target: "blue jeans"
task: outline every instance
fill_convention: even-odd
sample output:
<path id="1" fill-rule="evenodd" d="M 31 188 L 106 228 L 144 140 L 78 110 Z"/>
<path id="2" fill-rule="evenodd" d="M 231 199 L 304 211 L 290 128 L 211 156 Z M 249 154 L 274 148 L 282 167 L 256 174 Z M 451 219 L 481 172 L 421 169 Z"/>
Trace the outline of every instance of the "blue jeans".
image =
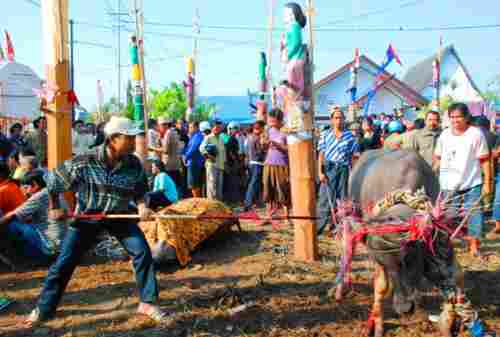
<path id="1" fill-rule="evenodd" d="M 262 190 L 262 184 L 263 166 L 256 164 L 249 164 L 249 175 L 250 175 L 246 193 L 244 205 L 245 209 L 250 209 L 254 203 L 260 199 Z"/>
<path id="2" fill-rule="evenodd" d="M 7 231 L 9 239 L 13 242 L 16 249 L 26 257 L 37 261 L 38 262 L 47 262 L 55 255 L 55 251 L 49 247 L 41 236 L 40 232 L 36 230 L 35 226 L 31 224 L 26 224 L 13 220 L 7 226 Z"/>
<path id="3" fill-rule="evenodd" d="M 478 207 L 477 202 L 481 196 L 481 190 L 482 186 L 479 185 L 463 191 L 452 192 L 454 191 L 443 191 L 443 196 L 445 199 L 452 199 L 452 205 L 456 208 L 463 208 L 467 213 L 470 208 L 474 207 Z M 468 235 L 477 238 L 481 238 L 482 234 L 483 218 L 483 211 L 479 208 L 472 212 L 467 225 L 468 231 Z"/>
<path id="4" fill-rule="evenodd" d="M 336 207 L 337 200 L 341 200 L 347 197 L 348 190 L 349 166 L 343 165 L 337 165 L 333 163 L 328 163 L 325 165 L 324 172 L 328 179 L 327 184 L 321 184 L 319 192 L 319 200 L 317 213 L 318 213 L 319 220 L 317 224 L 317 231 L 318 235 L 322 234 L 327 225 L 333 221 L 331 207 Z M 332 204 L 330 206 L 330 199 Z"/>
<path id="5" fill-rule="evenodd" d="M 48 318 L 53 316 L 69 281 L 83 254 L 95 244 L 97 236 L 103 228 L 117 238 L 132 258 L 133 265 L 141 302 L 148 303 L 155 303 L 158 297 L 158 287 L 151 252 L 143 233 L 134 221 L 115 221 L 89 222 L 77 221 L 68 228 L 66 235 L 61 245 L 61 251 L 56 261 L 50 268 L 37 304 L 42 316 Z"/>
<path id="6" fill-rule="evenodd" d="M 494 202 L 493 207 L 493 219 L 496 221 L 500 221 L 500 173 L 498 173 L 496 177 L 495 194 Z"/>

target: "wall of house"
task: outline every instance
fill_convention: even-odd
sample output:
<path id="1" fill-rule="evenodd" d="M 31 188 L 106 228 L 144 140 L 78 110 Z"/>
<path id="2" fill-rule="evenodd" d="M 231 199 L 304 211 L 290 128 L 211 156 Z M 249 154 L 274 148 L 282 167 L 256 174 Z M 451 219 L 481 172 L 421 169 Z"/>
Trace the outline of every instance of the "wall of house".
<path id="1" fill-rule="evenodd" d="M 315 93 L 315 107 L 316 115 L 328 115 L 328 107 L 332 104 L 339 105 L 345 108 L 350 104 L 350 94 L 347 90 L 350 84 L 350 71 L 345 71 L 336 78 L 323 86 L 317 91 Z M 368 93 L 372 86 L 373 85 L 375 69 L 369 69 L 367 64 L 363 64 L 358 75 L 358 88 L 357 97 L 360 97 Z"/>
<path id="2" fill-rule="evenodd" d="M 316 107 L 315 105 L 316 116 L 321 116 L 325 117 L 329 116 L 328 108 L 330 104 L 337 104 L 345 108 L 350 104 L 350 93 L 346 92 L 350 82 L 350 71 L 346 71 L 338 76 L 335 80 L 331 81 L 320 88 L 316 93 Z M 394 108 L 401 106 L 402 102 L 401 98 L 390 91 L 386 89 L 380 89 L 370 105 L 369 113 L 392 113 Z M 358 77 L 358 97 L 364 96 L 371 89 L 373 85 L 375 69 L 369 67 L 363 64 Z"/>
<path id="3" fill-rule="evenodd" d="M 453 53 L 449 52 L 442 57 L 441 76 L 442 84 L 440 97 L 451 96 L 455 101 L 472 102 L 479 102 L 483 100 L 479 93 L 475 90 L 468 78 L 464 70 Z M 434 96 L 434 90 L 429 82 L 429 86 L 423 90 L 421 94 L 425 97 L 431 100 Z"/>

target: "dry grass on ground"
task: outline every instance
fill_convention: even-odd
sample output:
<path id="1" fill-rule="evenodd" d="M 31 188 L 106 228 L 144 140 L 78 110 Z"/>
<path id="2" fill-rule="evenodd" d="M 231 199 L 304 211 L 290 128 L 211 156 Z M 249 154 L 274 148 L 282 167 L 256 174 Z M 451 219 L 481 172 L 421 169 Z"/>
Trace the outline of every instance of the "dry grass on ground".
<path id="1" fill-rule="evenodd" d="M 174 267 L 162 269 L 159 274 L 161 307 L 176 313 L 176 321 L 165 327 L 156 326 L 150 321 L 133 313 L 138 303 L 133 273 L 129 262 L 87 258 L 82 266 L 77 269 L 57 314 L 57 318 L 42 327 L 31 330 L 15 329 L 15 324 L 33 308 L 47 269 L 30 270 L 26 268 L 18 272 L 9 272 L 1 265 L 0 294 L 15 299 L 16 303 L 7 312 L 0 315 L 0 336 L 142 336 L 146 337 L 165 336 L 257 336 L 261 337 L 328 336 L 360 336 L 371 304 L 371 264 L 365 254 L 358 255 L 354 264 L 354 290 L 341 305 L 326 296 L 333 283 L 337 266 L 338 246 L 330 239 L 320 239 L 321 261 L 307 264 L 292 261 L 293 230 L 274 231 L 269 227 L 257 227 L 245 223 L 243 232 L 205 243 L 194 256 L 192 263 L 185 270 Z M 462 252 L 459 257 L 466 269 L 468 293 L 483 319 L 494 329 L 500 331 L 500 258 L 498 254 L 498 242 L 489 242 L 487 262 L 469 258 Z M 415 337 L 422 336 L 439 336 L 434 326 L 427 321 L 427 312 L 439 310 L 439 300 L 430 295 L 422 297 L 422 306 L 411 316 L 399 318 L 388 308 L 386 322 L 387 336 Z M 254 302 L 255 306 L 231 315 L 229 310 L 240 305 Z"/>

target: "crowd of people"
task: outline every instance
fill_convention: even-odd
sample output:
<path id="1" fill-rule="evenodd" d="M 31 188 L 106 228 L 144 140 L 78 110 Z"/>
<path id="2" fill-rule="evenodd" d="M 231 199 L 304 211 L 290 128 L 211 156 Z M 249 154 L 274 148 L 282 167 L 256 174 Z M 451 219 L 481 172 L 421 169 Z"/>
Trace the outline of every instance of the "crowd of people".
<path id="1" fill-rule="evenodd" d="M 220 120 L 188 122 L 161 117 L 149 120 L 149 127 L 147 136 L 149 192 L 145 194 L 146 207 L 157 210 L 188 197 L 203 197 L 220 200 L 237 209 L 248 211 L 266 206 L 268 218 L 287 215 L 290 207 L 290 177 L 286 134 L 282 131 L 283 113 L 277 109 L 269 112 L 267 122 L 258 121 L 245 128 L 233 121 L 226 125 Z M 318 164 L 318 234 L 322 234 L 333 220 L 331 209 L 335 209 L 337 200 L 346 199 L 349 174 L 356 160 L 362 152 L 379 149 L 403 149 L 414 150 L 432 167 L 439 177 L 441 190 L 450 197 L 462 198 L 465 207 L 471 207 L 480 196 L 497 194 L 495 204 L 500 201 L 500 188 L 494 188 L 494 170 L 500 154 L 500 143 L 485 117 L 472 117 L 466 105 L 458 103 L 451 106 L 447 112 L 451 125 L 442 132 L 440 111 L 430 110 L 423 119 L 405 120 L 403 112 L 395 109 L 394 113 L 364 116 L 350 122 L 345 121 L 345 114 L 339 106 L 331 106 L 330 123 L 319 130 L 316 145 Z M 11 223 L 9 231 L 17 238 L 26 236 L 26 244 L 34 246 L 24 252 L 46 259 L 53 251 L 46 246 L 58 247 L 64 225 L 47 224 L 47 215 L 26 216 L 26 209 L 37 212 L 47 204 L 44 179 L 47 162 L 47 124 L 44 116 L 34 120 L 30 129 L 25 130 L 21 123 L 11 125 L 8 135 L 0 134 L 0 174 L 5 181 L 0 197 L 1 223 Z M 78 120 L 73 123 L 72 141 L 74 157 L 94 152 L 106 141 L 105 124 L 96 125 Z M 483 214 L 477 210 L 470 219 L 469 232 L 472 252 L 477 253 L 482 232 Z M 29 229 L 20 235 L 21 221 L 36 219 L 37 226 L 24 226 Z M 500 211 L 493 211 L 496 226 L 490 236 L 500 233 Z M 34 240 L 36 236 L 29 233 L 32 228 L 38 229 L 40 240 Z"/>
<path id="2" fill-rule="evenodd" d="M 164 118 L 150 119 L 147 135 L 126 118 L 114 117 L 106 124 L 96 125 L 75 121 L 73 125 L 73 157 L 51 172 L 47 172 L 47 131 L 45 117 L 34 120 L 30 131 L 20 124 L 11 125 L 8 136 L 0 133 L 0 231 L 4 236 L 3 245 L 8 244 L 21 255 L 34 262 L 53 262 L 37 306 L 28 319 L 28 324 L 51 318 L 78 262 L 79 257 L 95 243 L 97 232 L 96 221 L 77 217 L 82 214 L 136 212 L 145 220 L 153 212 L 187 197 L 203 197 L 219 200 L 243 212 L 267 206 L 268 220 L 278 215 L 286 217 L 291 206 L 289 160 L 286 134 L 283 130 L 283 113 L 277 109 L 268 112 L 267 121 L 257 121 L 245 129 L 235 122 L 225 124 L 220 120 L 188 122 Z M 489 121 L 483 117 L 473 118 L 466 104 L 454 103 L 446 112 L 451 126 L 441 130 L 441 112 L 430 110 L 422 120 L 408 121 L 401 114 L 365 116 L 348 124 L 343 109 L 334 105 L 330 112 L 330 124 L 323 127 L 316 140 L 318 178 L 318 234 L 322 234 L 329 225 L 334 226 L 336 202 L 346 198 L 349 174 L 362 152 L 384 148 L 388 150 L 405 149 L 416 151 L 437 173 L 442 193 L 470 212 L 467 238 L 472 253 L 478 255 L 485 217 L 479 202 L 500 203 L 500 178 L 494 187 L 495 166 L 500 156 L 500 141 L 490 130 Z M 155 304 L 158 292 L 150 250 L 136 222 L 127 222 L 126 226 L 117 226 L 111 221 L 97 221 L 121 242 L 132 257 L 140 290 L 141 304 L 138 311 L 160 321 L 163 314 Z M 75 218 L 70 224 L 66 223 L 67 206 L 61 193 L 67 191 L 76 192 Z M 148 155 L 144 166 L 136 149 L 139 137 L 147 144 Z M 500 233 L 500 208 L 493 206 L 494 229 L 488 235 L 495 236 Z M 273 226 L 283 225 L 282 221 L 270 221 Z"/>

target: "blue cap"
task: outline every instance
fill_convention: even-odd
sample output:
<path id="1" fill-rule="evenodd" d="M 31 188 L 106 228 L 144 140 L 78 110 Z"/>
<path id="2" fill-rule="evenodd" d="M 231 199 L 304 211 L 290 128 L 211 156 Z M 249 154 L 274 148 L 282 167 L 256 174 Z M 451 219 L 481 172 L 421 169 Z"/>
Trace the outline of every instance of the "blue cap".
<path id="1" fill-rule="evenodd" d="M 400 121 L 396 120 L 394 121 L 392 121 L 388 124 L 387 129 L 389 133 L 400 132 L 401 134 L 404 130 L 404 127 L 402 123 Z"/>

